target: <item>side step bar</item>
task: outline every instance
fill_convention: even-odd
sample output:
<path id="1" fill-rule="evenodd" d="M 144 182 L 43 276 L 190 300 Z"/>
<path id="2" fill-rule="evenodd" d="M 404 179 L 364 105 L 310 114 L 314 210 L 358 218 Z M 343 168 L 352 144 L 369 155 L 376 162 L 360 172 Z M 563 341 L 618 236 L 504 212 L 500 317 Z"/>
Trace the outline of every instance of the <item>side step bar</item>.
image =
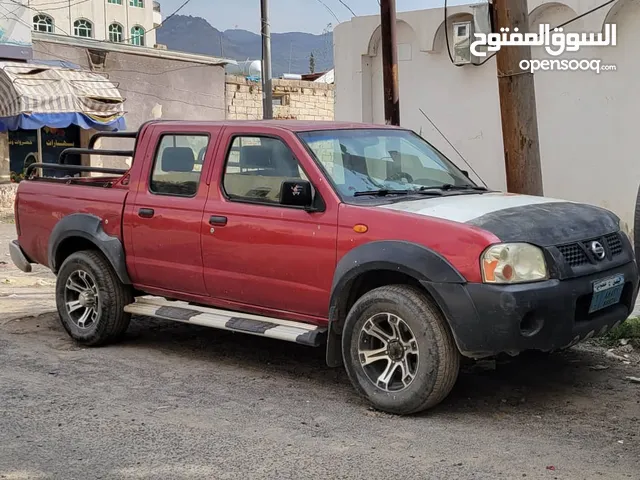
<path id="1" fill-rule="evenodd" d="M 309 346 L 320 346 L 326 342 L 326 328 L 304 323 L 217 309 L 188 303 L 180 301 L 169 301 L 162 298 L 152 297 L 137 297 L 135 302 L 126 306 L 124 311 L 136 315 L 147 316 L 202 326 L 272 338 L 301 344 Z"/>

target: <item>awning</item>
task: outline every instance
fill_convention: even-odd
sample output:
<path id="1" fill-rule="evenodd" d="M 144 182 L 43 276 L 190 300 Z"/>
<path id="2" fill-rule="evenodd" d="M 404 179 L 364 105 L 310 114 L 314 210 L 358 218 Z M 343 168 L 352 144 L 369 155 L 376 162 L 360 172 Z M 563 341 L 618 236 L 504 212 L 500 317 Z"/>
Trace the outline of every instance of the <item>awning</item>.
<path id="1" fill-rule="evenodd" d="M 77 125 L 85 129 L 110 130 L 123 130 L 127 128 L 124 119 L 124 99 L 114 84 L 102 75 L 88 71 L 32 63 L 0 62 L 0 131 L 23 129 L 36 129 L 46 126 L 57 128 L 64 128 L 70 125 Z"/>

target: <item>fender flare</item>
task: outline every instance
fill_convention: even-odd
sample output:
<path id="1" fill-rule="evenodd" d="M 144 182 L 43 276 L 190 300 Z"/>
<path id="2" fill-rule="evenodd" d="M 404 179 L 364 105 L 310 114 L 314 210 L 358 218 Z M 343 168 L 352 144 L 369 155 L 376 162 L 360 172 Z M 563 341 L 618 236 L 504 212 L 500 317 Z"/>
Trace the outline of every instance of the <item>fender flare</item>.
<path id="1" fill-rule="evenodd" d="M 92 214 L 77 213 L 69 215 L 61 219 L 54 227 L 49 238 L 48 247 L 48 256 L 49 266 L 53 273 L 57 273 L 61 265 L 56 265 L 56 254 L 61 244 L 68 238 L 79 237 L 87 240 L 93 243 L 109 261 L 121 282 L 126 285 L 131 285 L 131 281 L 127 271 L 124 248 L 119 238 L 106 234 L 102 227 L 102 219 Z"/>
<path id="2" fill-rule="evenodd" d="M 366 243 L 351 250 L 339 261 L 334 274 L 330 298 L 326 361 L 330 367 L 336 367 L 342 364 L 341 340 L 342 324 L 347 314 L 347 307 L 350 297 L 350 289 L 356 279 L 361 275 L 367 272 L 377 270 L 385 270 L 401 272 L 417 280 L 426 288 L 429 283 L 454 283 L 459 284 L 466 283 L 466 279 L 456 270 L 454 266 L 438 253 L 424 246 L 406 241 L 389 241 L 385 240 Z"/>

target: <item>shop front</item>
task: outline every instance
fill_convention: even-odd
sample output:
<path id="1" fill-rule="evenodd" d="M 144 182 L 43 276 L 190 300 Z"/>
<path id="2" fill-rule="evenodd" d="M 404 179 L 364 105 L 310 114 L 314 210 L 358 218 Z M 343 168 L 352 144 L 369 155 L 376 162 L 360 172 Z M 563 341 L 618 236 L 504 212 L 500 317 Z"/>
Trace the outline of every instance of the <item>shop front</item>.
<path id="1" fill-rule="evenodd" d="M 57 163 L 61 152 L 68 148 L 81 147 L 81 130 L 114 131 L 125 129 L 124 113 L 124 101 L 116 87 L 103 76 L 89 71 L 48 65 L 0 62 L 0 135 L 7 135 L 10 175 L 12 181 L 19 182 L 23 177 L 26 167 L 33 162 Z M 69 173 L 43 168 L 40 174 L 46 176 L 65 176 Z M 82 159 L 79 155 L 69 155 L 64 163 L 81 165 Z"/>

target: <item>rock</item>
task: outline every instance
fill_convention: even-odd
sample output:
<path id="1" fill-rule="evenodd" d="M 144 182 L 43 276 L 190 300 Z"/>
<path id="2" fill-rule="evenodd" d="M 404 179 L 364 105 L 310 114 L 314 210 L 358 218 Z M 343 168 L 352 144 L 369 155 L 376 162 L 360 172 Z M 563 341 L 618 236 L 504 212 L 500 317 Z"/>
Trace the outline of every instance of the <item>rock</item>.
<path id="1" fill-rule="evenodd" d="M 638 377 L 628 376 L 624 379 L 630 382 L 640 384 L 640 378 Z"/>
<path id="2" fill-rule="evenodd" d="M 598 371 L 607 369 L 610 367 L 600 364 L 596 365 L 594 365 L 589 367 L 590 370 Z"/>
<path id="3" fill-rule="evenodd" d="M 626 362 L 626 358 L 618 355 L 613 352 L 612 350 L 609 350 L 605 352 L 605 356 L 608 358 L 624 362 L 625 360 Z"/>

